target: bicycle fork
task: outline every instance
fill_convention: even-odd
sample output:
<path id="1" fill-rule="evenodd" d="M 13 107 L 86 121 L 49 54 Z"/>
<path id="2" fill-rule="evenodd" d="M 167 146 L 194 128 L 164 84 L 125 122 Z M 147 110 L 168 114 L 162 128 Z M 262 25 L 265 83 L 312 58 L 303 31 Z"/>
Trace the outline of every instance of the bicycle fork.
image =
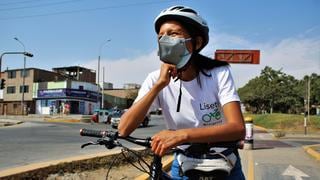
<path id="1" fill-rule="evenodd" d="M 153 159 L 153 160 L 150 171 L 150 180 L 160 180 L 160 179 L 162 172 L 162 166 L 161 159 L 163 158 L 159 157 L 161 156 L 155 155 Z"/>

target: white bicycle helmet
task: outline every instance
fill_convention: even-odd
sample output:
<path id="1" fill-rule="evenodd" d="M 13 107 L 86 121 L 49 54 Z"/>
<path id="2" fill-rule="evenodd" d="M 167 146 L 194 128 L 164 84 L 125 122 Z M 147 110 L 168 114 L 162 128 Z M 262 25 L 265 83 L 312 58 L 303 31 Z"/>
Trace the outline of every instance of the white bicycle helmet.
<path id="1" fill-rule="evenodd" d="M 185 24 L 190 25 L 198 31 L 200 36 L 203 38 L 203 42 L 201 47 L 200 50 L 208 43 L 209 39 L 209 29 L 207 24 L 205 20 L 194 10 L 189 7 L 183 6 L 174 6 L 166 9 L 160 12 L 160 14 L 156 17 L 155 22 L 155 29 L 158 35 L 160 28 L 160 27 L 165 21 L 172 20 L 176 20 Z"/>

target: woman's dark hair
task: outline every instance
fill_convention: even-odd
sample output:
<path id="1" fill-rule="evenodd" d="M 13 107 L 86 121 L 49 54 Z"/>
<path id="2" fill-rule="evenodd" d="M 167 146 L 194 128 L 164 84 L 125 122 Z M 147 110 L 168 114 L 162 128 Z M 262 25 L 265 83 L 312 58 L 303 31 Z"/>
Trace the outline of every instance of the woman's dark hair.
<path id="1" fill-rule="evenodd" d="M 200 72 L 213 69 L 213 68 L 223 66 L 229 65 L 229 63 L 225 61 L 223 61 L 212 59 L 208 57 L 202 55 L 198 53 L 193 53 L 191 60 L 192 62 L 195 66 Z"/>
<path id="2" fill-rule="evenodd" d="M 196 49 L 196 41 L 197 37 L 201 37 L 202 39 L 201 33 L 191 24 L 187 24 L 189 23 L 179 21 L 183 27 L 187 30 L 188 34 L 191 36 L 191 40 L 194 51 L 195 50 L 192 54 L 190 61 L 188 63 L 192 64 L 195 66 L 197 73 L 201 73 L 208 77 L 212 77 L 210 73 L 209 75 L 207 71 L 212 69 L 216 67 L 225 66 L 230 64 L 224 61 L 217 60 L 201 55 L 200 52 L 202 48 L 198 49 Z M 201 88 L 201 86 L 200 77 L 198 76 L 197 75 L 197 80 Z"/>
<path id="3" fill-rule="evenodd" d="M 196 65 L 196 66 L 201 72 L 204 70 L 209 70 L 215 67 L 224 66 L 224 65 L 228 65 L 228 63 L 224 61 L 214 60 L 208 57 L 204 56 L 200 54 L 199 53 L 201 49 L 195 50 L 196 48 L 196 40 L 199 36 L 200 38 L 202 37 L 200 32 L 191 25 L 184 22 L 180 22 L 182 26 L 186 29 L 189 35 L 191 36 L 192 40 L 192 45 L 194 50 L 193 55 L 195 57 L 191 57 L 191 59 L 194 59 L 192 63 Z"/>
<path id="4" fill-rule="evenodd" d="M 213 59 L 210 58 L 202 55 L 198 53 L 193 53 L 191 57 L 190 63 L 194 65 L 198 74 L 201 73 L 206 76 L 211 78 L 212 74 L 208 73 L 208 71 L 214 68 L 223 66 L 230 65 L 227 62 Z M 197 81 L 200 87 L 202 87 L 201 82 L 199 74 L 197 77 Z"/>
<path id="5" fill-rule="evenodd" d="M 179 21 L 179 24 L 180 22 L 182 26 L 186 29 L 188 33 L 191 37 L 191 40 L 194 50 L 196 46 L 196 39 L 197 37 L 201 37 L 202 39 L 202 35 L 201 32 L 197 29 L 191 24 L 187 24 L 189 23 Z M 200 52 L 202 48 L 199 49 L 194 51 L 196 52 L 194 53 L 198 53 Z"/>

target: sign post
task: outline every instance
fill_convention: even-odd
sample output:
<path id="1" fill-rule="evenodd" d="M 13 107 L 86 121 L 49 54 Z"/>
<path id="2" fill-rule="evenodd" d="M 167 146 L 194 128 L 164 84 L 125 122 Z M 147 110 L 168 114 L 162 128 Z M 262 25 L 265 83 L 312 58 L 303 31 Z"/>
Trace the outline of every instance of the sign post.
<path id="1" fill-rule="evenodd" d="M 216 60 L 225 61 L 229 63 L 240 64 L 260 64 L 260 50 L 228 50 L 224 49 L 226 50 L 216 50 L 214 59 Z M 254 142 L 253 119 L 250 117 L 246 117 L 245 119 L 246 135 L 244 143 L 244 149 L 251 150 L 253 149 Z"/>
<path id="2" fill-rule="evenodd" d="M 228 62 L 228 63 L 247 64 L 260 64 L 260 50 L 216 50 L 214 59 Z"/>

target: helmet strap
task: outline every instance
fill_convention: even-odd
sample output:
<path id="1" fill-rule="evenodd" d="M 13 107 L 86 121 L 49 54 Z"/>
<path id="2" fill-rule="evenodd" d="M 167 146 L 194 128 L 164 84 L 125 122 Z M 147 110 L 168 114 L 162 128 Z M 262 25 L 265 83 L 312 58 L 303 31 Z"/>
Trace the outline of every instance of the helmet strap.
<path id="1" fill-rule="evenodd" d="M 181 101 L 182 91 L 182 83 L 180 79 L 179 95 L 178 96 L 177 107 L 176 112 L 180 112 Z"/>

